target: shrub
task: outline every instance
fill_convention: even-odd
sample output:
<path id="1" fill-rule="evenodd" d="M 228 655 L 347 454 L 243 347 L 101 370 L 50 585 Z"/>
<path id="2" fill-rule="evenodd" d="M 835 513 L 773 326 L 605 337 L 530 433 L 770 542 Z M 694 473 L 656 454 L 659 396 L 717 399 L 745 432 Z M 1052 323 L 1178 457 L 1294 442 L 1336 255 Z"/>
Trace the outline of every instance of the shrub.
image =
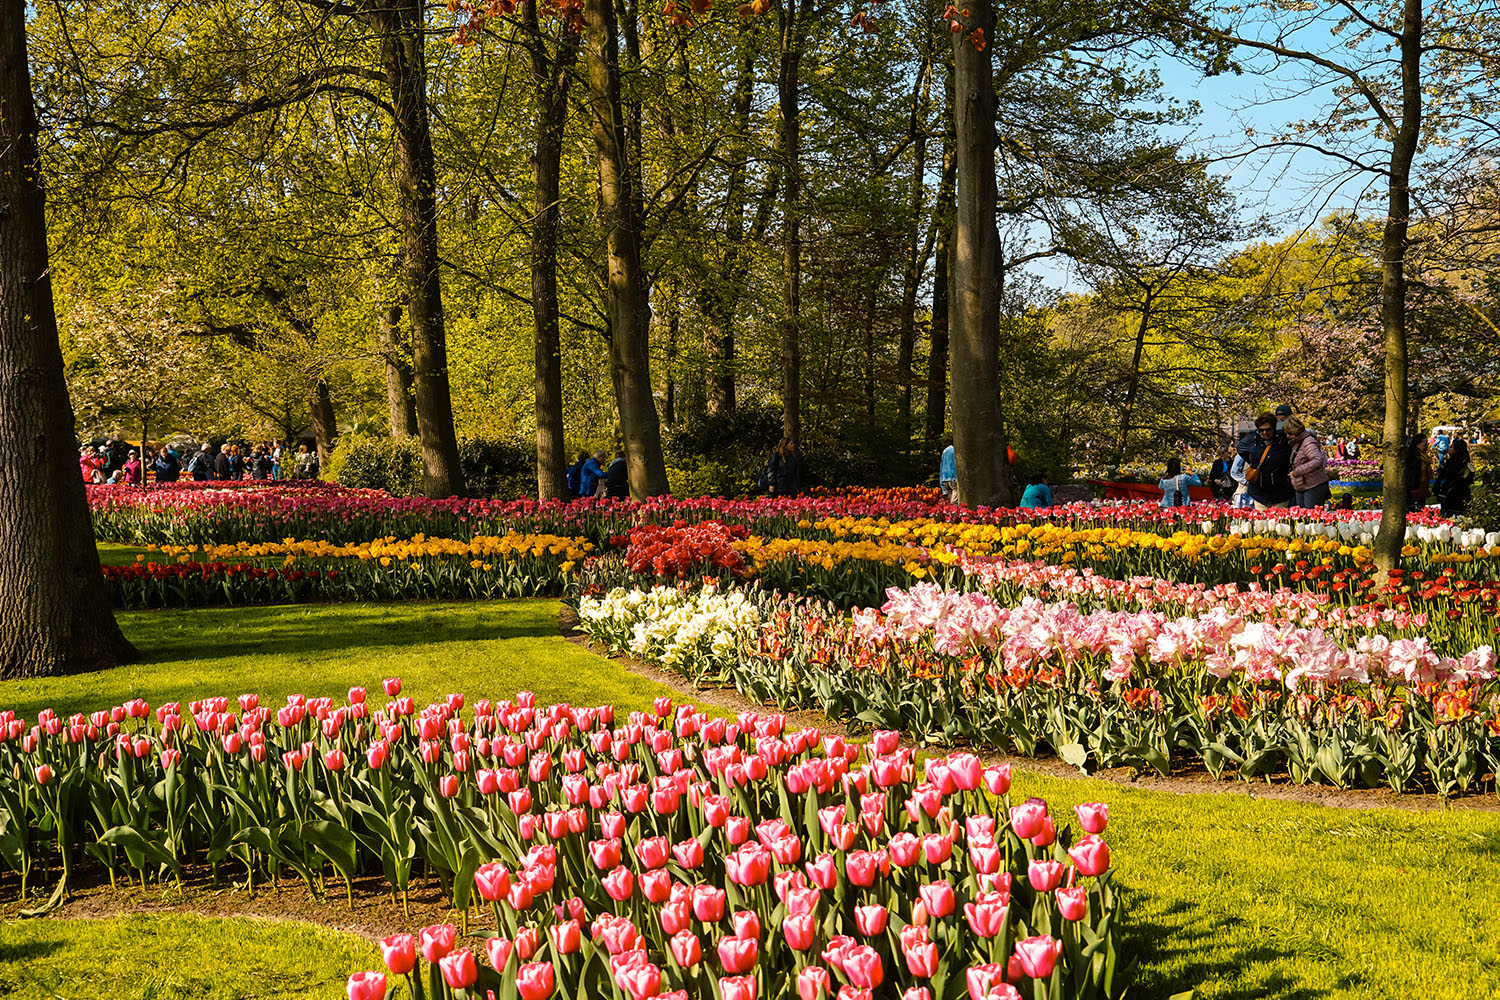
<path id="1" fill-rule="evenodd" d="M 327 475 L 344 486 L 384 490 L 394 496 L 420 496 L 423 492 L 423 474 L 420 445 L 416 438 L 395 439 L 387 437 L 349 434 L 341 437 L 330 460 Z M 459 455 L 467 496 L 510 499 L 533 494 L 535 490 L 534 453 L 521 442 L 495 438 L 460 439 Z"/>

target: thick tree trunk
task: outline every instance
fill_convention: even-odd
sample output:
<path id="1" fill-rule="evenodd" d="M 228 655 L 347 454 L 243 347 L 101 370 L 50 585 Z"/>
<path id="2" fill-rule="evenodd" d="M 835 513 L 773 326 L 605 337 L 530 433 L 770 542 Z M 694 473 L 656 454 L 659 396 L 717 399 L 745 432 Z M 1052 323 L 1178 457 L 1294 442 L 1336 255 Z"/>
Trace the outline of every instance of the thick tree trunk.
<path id="1" fill-rule="evenodd" d="M 916 333 L 916 305 L 921 276 L 932 248 L 931 238 L 923 240 L 921 222 L 925 197 L 925 177 L 927 144 L 926 125 L 922 111 L 927 101 L 931 59 L 924 57 L 913 94 L 911 129 L 914 139 L 913 163 L 909 209 L 910 220 L 903 283 L 898 339 L 897 379 L 900 393 L 898 403 L 898 424 L 903 455 L 910 451 L 912 432 L 913 367 Z"/>
<path id="2" fill-rule="evenodd" d="M 741 244 L 745 234 L 747 151 L 746 137 L 749 130 L 757 47 L 747 40 L 741 27 L 739 73 L 732 99 L 733 138 L 730 143 L 732 157 L 726 199 L 725 252 L 723 273 L 715 277 L 710 295 L 700 297 L 700 308 L 705 320 L 705 349 L 709 362 L 707 409 L 711 413 L 728 413 L 736 408 L 735 362 L 736 358 L 735 326 L 737 306 L 744 286 L 744 279 L 739 263 Z"/>
<path id="3" fill-rule="evenodd" d="M 378 319 L 380 345 L 385 371 L 389 420 L 392 438 L 400 439 L 415 436 L 418 432 L 415 407 L 412 392 L 412 377 L 410 352 L 400 333 L 401 307 L 395 303 L 380 307 Z"/>
<path id="4" fill-rule="evenodd" d="M 84 488 L 76 460 L 73 414 L 64 377 L 50 281 L 43 189 L 25 39 L 26 4 L 21 0 L 0 0 L 0 552 L 0 679 L 56 675 L 113 666 L 136 654 L 116 624 L 102 576 Z"/>
<path id="5" fill-rule="evenodd" d="M 783 167 L 783 263 L 781 341 L 783 435 L 800 446 L 801 426 L 800 397 L 801 369 L 800 331 L 801 223 L 800 130 L 800 63 L 803 53 L 806 21 L 812 8 L 810 0 L 799 3 L 787 2 L 782 8 L 778 93 Z"/>
<path id="6" fill-rule="evenodd" d="M 320 468 L 326 471 L 334 448 L 338 434 L 336 418 L 330 391 L 327 382 L 320 377 L 310 392 L 308 397 L 310 420 L 310 425 L 314 435 Z"/>
<path id="7" fill-rule="evenodd" d="M 578 36 L 562 27 L 555 59 L 549 58 L 538 21 L 536 0 L 527 0 L 522 9 L 525 25 L 530 35 L 532 71 L 536 94 L 533 167 L 534 184 L 531 247 L 531 275 L 534 330 L 536 439 L 538 496 L 542 499 L 561 499 L 567 495 L 559 321 L 557 266 L 562 138 L 568 110 L 568 91 L 579 42 Z"/>
<path id="8" fill-rule="evenodd" d="M 652 390 L 649 357 L 649 310 L 646 281 L 641 261 L 641 233 L 633 192 L 637 181 L 631 167 L 622 119 L 615 10 L 610 0 L 587 0 L 584 13 L 588 23 L 587 67 L 593 135 L 599 163 L 601 212 L 607 252 L 606 309 L 610 325 L 611 372 L 624 443 L 632 497 L 640 499 L 669 492 L 661 447 L 659 419 Z"/>
<path id="9" fill-rule="evenodd" d="M 385 0 L 371 11 L 371 19 L 379 32 L 383 64 L 394 110 L 397 153 L 395 175 L 401 203 L 402 260 L 412 343 L 414 397 L 424 468 L 424 493 L 430 497 L 462 495 L 464 488 L 458 456 L 447 367 L 445 328 L 439 269 L 435 166 L 429 128 L 424 47 L 424 11 L 418 0 Z"/>
<path id="10" fill-rule="evenodd" d="M 1383 457 L 1383 510 L 1379 529 L 1374 545 L 1376 564 L 1383 575 L 1400 566 L 1405 540 L 1408 486 L 1420 485 L 1407 483 L 1405 437 L 1408 388 L 1408 360 L 1406 318 L 1406 281 L 1404 272 L 1410 211 L 1410 170 L 1420 138 L 1422 107 L 1421 73 L 1423 17 L 1421 0 L 1405 0 L 1400 52 L 1402 75 L 1402 110 L 1400 124 L 1392 140 L 1388 187 L 1388 212 L 1382 239 L 1381 321 L 1385 351 L 1385 399 Z"/>
<path id="11" fill-rule="evenodd" d="M 956 193 L 950 340 L 954 439 L 961 502 L 971 506 L 1010 506 L 1012 494 L 999 398 L 998 336 L 1002 270 L 998 232 L 996 227 L 995 128 L 996 103 L 990 48 L 994 35 L 994 13 L 990 0 L 976 0 L 970 6 L 969 31 L 953 35 L 955 74 Z"/>
<path id="12" fill-rule="evenodd" d="M 932 310 L 925 399 L 926 413 L 925 439 L 928 452 L 938 449 L 946 424 L 948 374 L 949 370 L 949 308 L 951 288 L 950 272 L 955 172 L 955 145 L 952 129 L 952 74 L 950 68 L 945 85 L 948 123 L 944 134 L 943 167 L 934 214 L 936 240 Z"/>

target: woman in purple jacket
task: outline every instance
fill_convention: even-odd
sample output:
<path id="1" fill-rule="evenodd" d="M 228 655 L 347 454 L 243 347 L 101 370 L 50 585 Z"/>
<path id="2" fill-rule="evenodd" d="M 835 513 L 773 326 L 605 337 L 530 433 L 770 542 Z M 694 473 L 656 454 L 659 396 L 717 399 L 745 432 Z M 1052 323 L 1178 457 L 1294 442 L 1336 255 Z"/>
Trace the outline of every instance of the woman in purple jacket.
<path id="1" fill-rule="evenodd" d="M 1307 430 L 1299 418 L 1292 416 L 1285 421 L 1284 429 L 1291 447 L 1290 476 L 1295 494 L 1292 506 L 1302 508 L 1319 508 L 1327 505 L 1331 495 L 1329 475 L 1326 468 L 1326 452 L 1316 436 Z"/>

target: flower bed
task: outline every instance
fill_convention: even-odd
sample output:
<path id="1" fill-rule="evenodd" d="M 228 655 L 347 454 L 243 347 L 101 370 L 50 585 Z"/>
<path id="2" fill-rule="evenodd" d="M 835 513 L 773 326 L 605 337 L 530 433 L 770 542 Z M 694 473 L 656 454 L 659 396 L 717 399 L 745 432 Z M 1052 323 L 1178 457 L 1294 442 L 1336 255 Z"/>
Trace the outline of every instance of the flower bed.
<path id="1" fill-rule="evenodd" d="M 944 997 L 971 989 L 986 997 L 1109 998 L 1124 993 L 1129 962 L 1118 952 L 1118 902 L 1111 880 L 1104 805 L 1079 806 L 1080 838 L 1038 799 L 1011 805 L 1008 768 L 984 767 L 972 753 L 927 760 L 920 771 L 895 732 L 877 732 L 866 746 L 787 727 L 776 714 L 716 719 L 666 700 L 616 726 L 611 708 L 537 707 L 529 696 L 466 708 L 460 694 L 417 711 L 393 678 L 384 683 L 392 702 L 375 709 L 356 688 L 346 704 L 294 696 L 274 713 L 251 695 L 156 707 L 137 701 L 66 720 L 44 711 L 33 725 L 2 712 L 0 803 L 6 817 L 3 859 L 26 879 L 44 859 L 58 863 L 58 901 L 81 857 L 140 879 L 180 877 L 190 863 L 242 866 L 251 882 L 291 871 L 314 887 L 330 869 L 349 886 L 358 874 L 382 872 L 392 893 L 404 894 L 417 857 L 441 874 L 456 909 L 482 902 L 494 917 L 483 944 L 486 968 L 446 924 L 382 941 L 388 971 L 419 989 L 421 954 L 430 996 L 490 988 L 529 1000 L 556 996 L 779 998 L 801 995 Z M 385 997 L 386 973 L 366 972 L 349 978 L 350 997 Z"/>

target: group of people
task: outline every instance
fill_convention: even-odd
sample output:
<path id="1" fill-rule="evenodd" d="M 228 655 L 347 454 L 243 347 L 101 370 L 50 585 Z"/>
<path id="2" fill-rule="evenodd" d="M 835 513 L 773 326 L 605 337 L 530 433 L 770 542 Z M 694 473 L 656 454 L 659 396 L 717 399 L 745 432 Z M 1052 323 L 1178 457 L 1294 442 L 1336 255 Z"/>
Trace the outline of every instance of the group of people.
<path id="1" fill-rule="evenodd" d="M 288 457 L 280 440 L 249 444 L 227 443 L 217 448 L 208 443 L 191 452 L 185 461 L 173 445 L 165 443 L 153 452 L 149 448 L 143 462 L 140 450 L 115 439 L 105 444 L 80 448 L 79 462 L 82 478 L 87 483 L 140 485 L 149 470 L 156 483 L 172 483 L 180 480 L 184 474 L 195 481 L 275 480 L 285 478 L 311 479 L 319 477 L 320 469 L 317 452 L 305 443 L 299 444 L 296 452 Z"/>
<path id="2" fill-rule="evenodd" d="M 587 498 L 591 497 L 624 499 L 630 496 L 627 462 L 623 451 L 616 451 L 612 461 L 607 462 L 607 452 L 601 449 L 594 452 L 580 451 L 575 462 L 566 469 L 566 483 L 568 491 L 575 496 Z"/>

